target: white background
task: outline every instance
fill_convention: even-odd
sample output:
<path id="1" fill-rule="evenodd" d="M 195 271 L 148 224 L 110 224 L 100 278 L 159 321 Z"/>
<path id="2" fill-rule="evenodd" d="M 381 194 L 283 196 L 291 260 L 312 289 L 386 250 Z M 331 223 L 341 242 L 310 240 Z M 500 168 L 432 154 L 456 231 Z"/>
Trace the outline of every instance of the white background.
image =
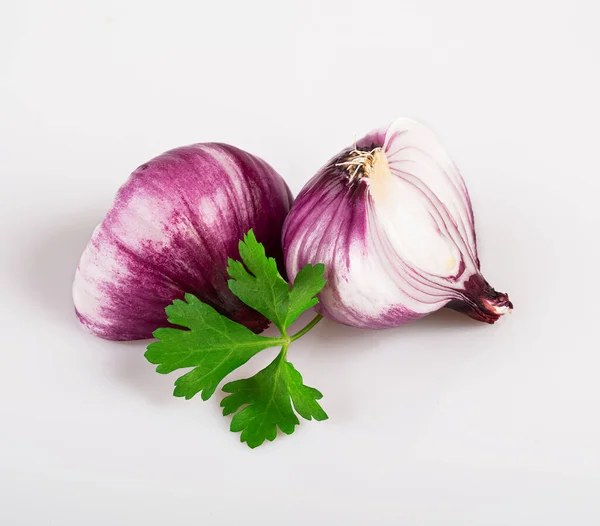
<path id="1" fill-rule="evenodd" d="M 597 336 L 599 247 L 600 47 L 595 2 L 502 1 L 211 1 L 0 1 L 0 250 L 0 522 L 3 526 L 238 525 L 596 525 L 600 523 L 600 347 Z M 229 419 L 219 415 L 218 399 L 185 401 L 171 396 L 175 374 L 161 377 L 143 357 L 145 343 L 114 343 L 98 340 L 80 329 L 72 311 L 70 287 L 78 257 L 120 185 L 134 168 L 168 148 L 199 141 L 226 141 L 266 158 L 286 179 L 294 192 L 332 155 L 364 133 L 404 114 L 431 125 L 460 167 L 474 203 L 484 276 L 514 301 L 515 313 L 491 327 L 444 311 L 403 328 L 373 333 L 324 322 L 292 348 L 289 355 L 308 383 L 322 390 L 328 422 L 302 422 L 295 433 L 251 451 L 228 431 Z M 248 364 L 237 376 L 255 371 L 271 357 L 263 356 Z"/>

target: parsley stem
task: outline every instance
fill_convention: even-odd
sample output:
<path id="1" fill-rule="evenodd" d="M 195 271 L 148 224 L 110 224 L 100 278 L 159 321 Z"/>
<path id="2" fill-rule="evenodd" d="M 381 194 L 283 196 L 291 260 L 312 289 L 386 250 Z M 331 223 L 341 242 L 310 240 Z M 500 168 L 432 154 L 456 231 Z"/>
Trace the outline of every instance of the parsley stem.
<path id="1" fill-rule="evenodd" d="M 312 328 L 324 317 L 318 314 L 315 318 L 303 328 L 301 330 L 294 334 L 290 336 L 290 342 L 292 342 L 296 340 L 301 337 L 312 329 Z"/>

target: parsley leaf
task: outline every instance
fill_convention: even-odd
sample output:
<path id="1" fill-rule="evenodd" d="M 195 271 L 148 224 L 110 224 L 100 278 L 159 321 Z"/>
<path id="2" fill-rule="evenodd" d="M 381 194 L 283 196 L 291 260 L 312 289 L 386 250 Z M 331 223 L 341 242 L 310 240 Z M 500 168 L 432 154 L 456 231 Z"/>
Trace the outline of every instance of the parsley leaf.
<path id="1" fill-rule="evenodd" d="M 286 318 L 286 328 L 290 326 L 304 311 L 318 304 L 318 300 L 316 296 L 322 289 L 326 283 L 323 277 L 325 268 L 323 264 L 318 264 L 314 266 L 307 265 L 300 270 L 297 275 L 292 288 L 289 294 L 289 299 L 288 310 Z"/>
<path id="2" fill-rule="evenodd" d="M 323 397 L 318 390 L 304 385 L 300 374 L 286 358 L 289 345 L 310 330 L 321 319 L 319 315 L 297 333 L 288 336 L 287 329 L 304 311 L 318 304 L 317 295 L 325 285 L 323 264 L 306 265 L 297 275 L 292 288 L 279 274 L 275 260 L 268 257 L 251 229 L 238 244 L 242 262 L 228 259 L 229 288 L 237 297 L 272 321 L 282 334 L 274 338 L 257 335 L 245 327 L 225 317 L 190 293 L 185 295 L 185 301 L 176 300 L 166 308 L 169 322 L 185 329 L 169 328 L 157 329 L 153 334 L 159 341 L 150 344 L 145 355 L 148 361 L 157 365 L 157 373 L 168 373 L 184 368 L 193 368 L 175 381 L 174 395 L 189 399 L 200 392 L 202 400 L 208 400 L 225 377 L 263 349 L 279 346 L 283 349 L 272 363 L 253 377 L 228 383 L 222 389 L 230 394 L 222 401 L 224 415 L 234 414 L 231 424 L 231 431 L 242 431 L 241 440 L 253 448 L 275 438 L 278 428 L 290 435 L 299 423 L 296 413 L 306 419 L 324 420 L 328 417 L 317 401 Z"/>
<path id="3" fill-rule="evenodd" d="M 325 285 L 324 264 L 307 265 L 298 273 L 292 289 L 280 275 L 274 258 L 267 258 L 263 245 L 258 242 L 251 229 L 239 244 L 239 250 L 243 263 L 229 259 L 228 271 L 231 278 L 228 282 L 230 290 L 245 303 L 259 312 L 272 321 L 284 335 L 286 330 L 298 317 L 301 313 L 318 303 L 316 296 Z"/>
<path id="4" fill-rule="evenodd" d="M 230 428 L 233 432 L 242 431 L 241 441 L 247 443 L 249 447 L 254 448 L 262 444 L 266 439 L 271 441 L 275 439 L 278 428 L 286 434 L 291 434 L 299 422 L 294 410 L 308 420 L 314 419 L 320 421 L 329 418 L 316 400 L 322 399 L 322 394 L 317 390 L 303 384 L 301 374 L 285 359 L 286 349 L 284 348 L 270 365 L 252 377 L 228 383 L 223 388 L 224 392 L 231 393 L 222 400 L 223 414 L 228 415 L 238 411 L 242 406 L 246 406 L 233 417 Z"/>
<path id="5" fill-rule="evenodd" d="M 185 301 L 176 300 L 166 308 L 169 322 L 191 329 L 187 331 L 171 328 L 163 328 L 155 330 L 154 335 L 160 341 L 149 344 L 145 357 L 150 363 L 159 364 L 156 370 L 160 373 L 169 373 L 181 368 L 194 367 L 191 371 L 176 380 L 174 395 L 188 399 L 200 392 L 203 400 L 209 399 L 225 376 L 245 363 L 259 351 L 279 344 L 280 340 L 276 338 L 268 338 L 255 334 L 244 326 L 226 318 L 191 294 L 185 294 Z"/>

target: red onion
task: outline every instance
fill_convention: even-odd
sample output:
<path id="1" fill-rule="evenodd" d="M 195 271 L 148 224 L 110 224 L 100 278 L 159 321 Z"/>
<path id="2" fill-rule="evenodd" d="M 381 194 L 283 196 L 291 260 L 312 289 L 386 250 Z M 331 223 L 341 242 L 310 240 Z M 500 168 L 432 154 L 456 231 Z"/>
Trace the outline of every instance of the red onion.
<path id="1" fill-rule="evenodd" d="M 291 280 L 306 263 L 325 263 L 327 284 L 319 298 L 319 307 L 324 316 L 349 325 L 367 328 L 382 328 L 398 326 L 447 306 L 463 312 L 475 319 L 491 323 L 513 308 L 507 295 L 495 291 L 481 275 L 475 237 L 473 213 L 467 189 L 458 170 L 432 132 L 423 125 L 402 117 L 388 127 L 372 132 L 331 159 L 306 185 L 296 200 L 284 224 L 283 240 L 286 268 Z"/>
<path id="2" fill-rule="evenodd" d="M 168 325 L 164 308 L 174 300 L 190 292 L 222 313 L 258 333 L 269 323 L 264 317 L 244 304 L 229 291 L 227 284 L 227 258 L 238 258 L 238 242 L 248 230 L 253 229 L 258 240 L 264 244 L 268 255 L 282 261 L 280 237 L 283 222 L 293 199 L 284 181 L 265 161 L 227 144 L 205 143 L 174 149 L 159 156 L 138 168 L 118 192 L 112 207 L 95 231 L 82 256 L 74 279 L 73 294 L 76 312 L 82 324 L 95 335 L 112 340 L 131 340 L 149 338 L 155 329 Z"/>

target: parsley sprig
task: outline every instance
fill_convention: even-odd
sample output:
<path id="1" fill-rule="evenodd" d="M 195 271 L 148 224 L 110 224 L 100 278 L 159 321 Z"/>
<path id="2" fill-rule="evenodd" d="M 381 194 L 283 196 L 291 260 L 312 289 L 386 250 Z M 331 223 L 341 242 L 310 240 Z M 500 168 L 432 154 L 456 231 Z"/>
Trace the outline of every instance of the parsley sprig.
<path id="1" fill-rule="evenodd" d="M 227 383 L 222 389 L 228 394 L 221 402 L 224 416 L 233 414 L 230 429 L 234 432 L 241 432 L 241 441 L 254 448 L 276 437 L 278 428 L 286 434 L 291 434 L 299 423 L 296 413 L 308 420 L 314 419 L 320 421 L 328 418 L 318 401 L 323 395 L 316 389 L 305 385 L 301 375 L 287 359 L 289 345 L 312 329 L 322 318 L 318 315 L 300 331 L 289 336 L 288 330 L 301 314 L 318 303 L 317 296 L 325 284 L 323 264 L 306 265 L 297 275 L 291 287 L 279 274 L 275 260 L 267 257 L 263 246 L 250 229 L 238 246 L 242 261 L 228 260 L 229 288 L 238 298 L 273 322 L 280 332 L 280 337 L 267 337 L 255 334 L 244 326 L 227 318 L 191 294 L 186 294 L 184 300 L 176 300 L 166 308 L 168 322 L 186 329 L 166 328 L 157 329 L 153 334 L 159 341 L 150 344 L 145 355 L 148 361 L 157 365 L 157 373 L 168 373 L 184 368 L 193 368 L 175 381 L 174 395 L 188 399 L 199 393 L 203 400 L 209 400 L 226 376 L 266 348 L 281 347 L 281 351 L 269 365 L 252 377 Z"/>

